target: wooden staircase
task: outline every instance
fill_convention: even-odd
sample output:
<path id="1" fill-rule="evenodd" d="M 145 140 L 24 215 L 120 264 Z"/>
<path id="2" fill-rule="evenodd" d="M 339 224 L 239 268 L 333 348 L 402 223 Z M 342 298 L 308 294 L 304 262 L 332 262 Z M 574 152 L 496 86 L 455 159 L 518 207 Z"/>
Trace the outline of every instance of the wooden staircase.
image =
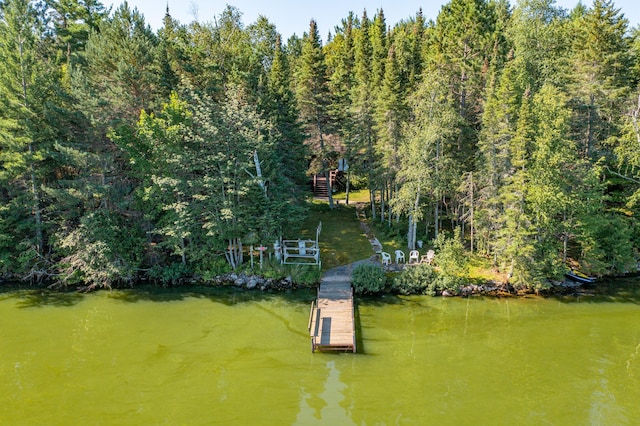
<path id="1" fill-rule="evenodd" d="M 313 186 L 313 192 L 315 197 L 328 198 L 328 193 L 329 187 L 324 173 L 319 173 L 314 175 L 312 184 Z M 329 171 L 329 174 L 332 188 L 337 189 L 344 189 L 343 177 L 342 173 L 336 170 Z"/>
<path id="2" fill-rule="evenodd" d="M 314 176 L 313 189 L 314 195 L 315 197 L 328 198 L 328 186 L 326 177 L 322 175 L 318 174 Z"/>

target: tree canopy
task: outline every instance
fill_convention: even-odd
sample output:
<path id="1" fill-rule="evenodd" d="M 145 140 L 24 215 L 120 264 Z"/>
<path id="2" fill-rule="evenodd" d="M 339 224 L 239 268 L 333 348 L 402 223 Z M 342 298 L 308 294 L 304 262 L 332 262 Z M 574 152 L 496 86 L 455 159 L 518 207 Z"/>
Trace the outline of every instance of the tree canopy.
<path id="1" fill-rule="evenodd" d="M 515 284 L 538 288 L 561 276 L 569 264 L 593 274 L 622 273 L 636 268 L 640 239 L 640 123 L 640 30 L 632 28 L 612 0 L 597 0 L 568 12 L 549 0 L 450 0 L 434 18 L 421 12 L 389 26 L 383 10 L 349 12 L 324 44 L 312 19 L 307 33 L 284 40 L 266 16 L 246 26 L 238 9 L 229 6 L 211 23 L 179 23 L 168 9 L 161 29 L 152 30 L 141 13 L 125 3 L 112 11 L 96 0 L 0 0 L 0 273 L 3 277 L 105 286 L 156 277 L 171 279 L 208 276 L 241 266 L 248 244 L 269 244 L 296 231 L 304 217 L 310 175 L 328 174 L 346 160 L 350 180 L 358 181 L 370 191 L 370 217 L 402 232 L 410 249 L 420 240 L 437 242 L 443 230 L 451 231 L 468 250 L 487 258 Z"/>

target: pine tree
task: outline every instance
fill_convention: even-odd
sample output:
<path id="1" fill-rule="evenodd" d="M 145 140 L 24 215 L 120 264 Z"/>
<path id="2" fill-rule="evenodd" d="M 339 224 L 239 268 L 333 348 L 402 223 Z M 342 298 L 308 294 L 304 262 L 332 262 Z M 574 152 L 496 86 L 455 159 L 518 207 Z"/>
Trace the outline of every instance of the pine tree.
<path id="1" fill-rule="evenodd" d="M 360 25 L 355 37 L 355 62 L 354 66 L 355 82 L 351 93 L 352 105 L 351 115 L 353 120 L 353 130 L 352 151 L 364 153 L 364 161 L 370 195 L 372 217 L 376 219 L 375 193 L 379 183 L 375 178 L 376 162 L 374 149 L 375 143 L 374 120 L 374 93 L 372 77 L 372 50 L 370 34 L 370 21 L 365 10 L 362 17 Z"/>
<path id="2" fill-rule="evenodd" d="M 448 74 L 448 83 L 457 102 L 457 108 L 464 124 L 461 130 L 457 150 L 457 160 L 464 163 L 469 161 L 477 137 L 475 133 L 479 123 L 478 106 L 481 102 L 486 75 L 486 66 L 492 50 L 491 37 L 495 23 L 495 17 L 485 0 L 454 0 L 442 7 L 437 19 L 432 40 L 429 47 L 430 53 L 427 58 L 430 69 L 439 68 Z"/>
<path id="3" fill-rule="evenodd" d="M 383 10 L 379 9 L 374 18 L 370 28 L 371 48 L 371 79 L 372 87 L 377 91 L 381 87 L 385 74 L 385 67 L 387 60 L 389 50 L 386 23 Z"/>
<path id="4" fill-rule="evenodd" d="M 55 33 L 59 47 L 64 54 L 68 66 L 72 65 L 72 55 L 77 54 L 83 51 L 91 31 L 98 30 L 100 23 L 108 16 L 103 4 L 98 1 L 88 0 L 47 0 L 46 3 L 53 10 L 51 14 Z"/>
<path id="5" fill-rule="evenodd" d="M 534 231 L 527 207 L 527 192 L 529 188 L 529 158 L 535 136 L 534 125 L 531 110 L 531 94 L 528 90 L 523 94 L 514 135 L 507 143 L 507 157 L 504 183 L 499 189 L 498 199 L 500 204 L 502 213 L 499 221 L 503 223 L 497 235 L 496 252 L 506 268 L 510 281 L 516 284 L 523 284 L 530 283 L 536 279 L 535 266 L 535 249 L 533 242 Z"/>
<path id="6" fill-rule="evenodd" d="M 303 40 L 302 51 L 298 66 L 296 79 L 297 89 L 297 100 L 301 119 L 307 130 L 308 143 L 312 148 L 312 155 L 317 158 L 318 165 L 311 169 L 313 173 L 319 172 L 324 175 L 328 186 L 328 195 L 330 208 L 333 208 L 333 197 L 329 173 L 329 156 L 331 148 L 326 141 L 330 123 L 329 108 L 330 95 L 328 85 L 327 69 L 316 22 L 311 19 L 309 32 Z"/>
<path id="7" fill-rule="evenodd" d="M 265 115 L 271 123 L 270 138 L 274 141 L 276 151 L 280 157 L 282 175 L 294 185 L 302 186 L 306 182 L 305 165 L 308 154 L 304 141 L 304 135 L 298 121 L 298 111 L 296 105 L 295 95 L 292 90 L 291 73 L 287 58 L 282 47 L 279 34 L 276 41 L 275 52 L 268 76 L 267 93 L 264 97 L 265 101 L 263 110 Z"/>
<path id="8" fill-rule="evenodd" d="M 382 170 L 379 174 L 386 183 L 386 193 L 392 194 L 396 187 L 396 175 L 400 167 L 399 150 L 402 140 L 402 126 L 407 117 L 407 113 L 402 88 L 400 70 L 395 54 L 395 49 L 393 45 L 389 51 L 385 69 L 385 74 L 377 101 L 375 113 L 377 138 L 376 150 L 380 159 L 380 166 Z M 381 198 L 381 220 L 384 220 L 384 194 Z"/>
<path id="9" fill-rule="evenodd" d="M 114 14 L 112 18 L 102 23 L 99 31 L 90 34 L 86 49 L 87 66 L 76 76 L 75 85 L 78 89 L 77 95 L 85 111 L 95 119 L 94 123 L 105 131 L 117 122 L 134 123 L 143 108 L 149 108 L 155 100 L 158 83 L 157 74 L 154 66 L 155 62 L 156 37 L 145 23 L 144 18 L 136 9 L 131 10 L 125 2 Z"/>
<path id="10" fill-rule="evenodd" d="M 422 12 L 422 8 L 420 8 L 416 16 L 411 37 L 412 42 L 411 47 L 411 59 L 407 82 L 407 87 L 413 87 L 419 79 L 422 73 L 423 53 L 422 51 L 424 43 L 425 22 L 424 17 Z"/>
<path id="11" fill-rule="evenodd" d="M 513 59 L 508 62 L 500 75 L 495 72 L 487 91 L 486 99 L 484 104 L 483 123 L 479 138 L 478 149 L 478 178 L 479 184 L 477 224 L 478 232 L 478 249 L 485 254 L 493 254 L 496 262 L 495 250 L 496 238 L 501 231 L 502 223 L 500 219 L 503 213 L 499 194 L 505 184 L 504 180 L 513 171 L 510 167 L 509 145 L 515 136 L 522 99 L 528 83 L 521 61 L 517 59 Z"/>
<path id="12" fill-rule="evenodd" d="M 351 91 L 354 85 L 354 64 L 355 60 L 354 41 L 354 28 L 357 23 L 357 19 L 351 11 L 347 18 L 342 20 L 342 26 L 336 29 L 336 34 L 332 41 L 327 47 L 327 62 L 331 75 L 329 83 L 332 101 L 330 107 L 331 117 L 335 124 L 335 129 L 340 136 L 345 150 L 345 155 L 348 166 L 346 186 L 346 202 L 349 203 L 351 175 L 358 168 L 355 160 L 358 155 L 357 149 L 354 149 L 353 138 L 353 120 L 350 113 L 351 109 Z"/>
<path id="13" fill-rule="evenodd" d="M 38 255 L 43 255 L 45 247 L 41 185 L 38 171 L 45 154 L 42 137 L 42 111 L 38 110 L 43 98 L 44 69 L 43 58 L 38 56 L 38 50 L 43 34 L 42 19 L 29 0 L 11 0 L 0 5 L 0 103 L 0 156 L 2 167 L 0 171 L 0 179 L 6 189 L 3 196 L 13 207 L 13 215 L 18 211 L 22 211 L 22 217 L 17 221 L 21 225 L 16 229 L 21 229 L 31 214 L 33 223 L 26 226 L 31 234 L 27 250 L 32 249 Z M 25 201 L 23 194 L 29 194 Z"/>
<path id="14" fill-rule="evenodd" d="M 582 141 L 584 156 L 591 157 L 604 148 L 602 143 L 609 138 L 618 136 L 617 122 L 616 117 L 623 115 L 620 107 L 628 92 L 628 84 L 631 79 L 631 63 L 628 56 L 627 32 L 628 22 L 619 9 L 615 8 L 611 0 L 595 0 L 591 9 L 576 21 L 578 31 L 574 47 L 575 57 L 574 61 L 576 72 L 572 73 L 576 79 L 573 92 L 577 93 L 579 120 L 577 124 Z"/>
<path id="15" fill-rule="evenodd" d="M 186 48 L 188 36 L 184 27 L 170 15 L 168 4 L 166 10 L 163 20 L 163 25 L 158 32 L 158 44 L 156 52 L 156 59 L 160 75 L 159 84 L 162 98 L 168 98 L 171 92 L 177 90 L 181 79 L 185 79 L 189 77 L 188 69 L 190 68 L 189 58 L 187 57 Z"/>

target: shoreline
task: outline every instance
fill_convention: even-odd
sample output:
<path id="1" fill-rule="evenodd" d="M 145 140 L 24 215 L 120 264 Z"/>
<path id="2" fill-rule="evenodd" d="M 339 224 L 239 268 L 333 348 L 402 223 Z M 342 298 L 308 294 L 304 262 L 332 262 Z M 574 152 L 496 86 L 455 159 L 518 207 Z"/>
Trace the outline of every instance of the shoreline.
<path id="1" fill-rule="evenodd" d="M 277 279 L 263 277 L 255 274 L 239 273 L 227 273 L 206 281 L 197 279 L 186 280 L 180 283 L 171 284 L 156 282 L 146 279 L 141 279 L 131 283 L 120 283 L 105 287 L 99 287 L 89 288 L 81 285 L 67 286 L 58 283 L 44 281 L 34 282 L 0 279 L 0 291 L 25 290 L 43 290 L 62 293 L 86 293 L 103 290 L 142 290 L 146 291 L 150 289 L 167 290 L 174 290 L 199 288 L 214 289 L 234 289 L 247 292 L 278 294 L 299 290 L 311 290 L 318 287 L 319 283 L 311 285 L 295 283 L 291 276 Z M 476 283 L 463 286 L 456 292 L 449 290 L 444 290 L 433 296 L 428 296 L 420 293 L 408 294 L 412 296 L 443 297 L 457 297 L 461 298 L 478 297 L 510 297 L 515 298 L 569 296 L 593 295 L 604 294 L 603 289 L 607 288 L 611 291 L 611 284 L 640 278 L 637 273 L 623 276 L 603 277 L 594 283 L 583 284 L 567 280 L 560 282 L 552 282 L 551 287 L 545 289 L 515 288 L 509 284 L 488 281 L 480 284 Z M 378 294 L 365 296 L 369 298 L 380 298 L 386 296 L 400 296 L 400 293 L 388 288 Z"/>

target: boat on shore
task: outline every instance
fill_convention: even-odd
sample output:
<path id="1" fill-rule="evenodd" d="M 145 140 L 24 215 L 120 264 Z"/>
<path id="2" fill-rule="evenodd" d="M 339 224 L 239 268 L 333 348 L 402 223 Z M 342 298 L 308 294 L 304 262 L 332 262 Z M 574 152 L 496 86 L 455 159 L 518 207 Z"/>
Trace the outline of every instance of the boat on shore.
<path id="1" fill-rule="evenodd" d="M 583 284 L 590 284 L 595 282 L 597 278 L 588 276 L 578 271 L 571 269 L 569 272 L 565 273 L 565 277 L 575 282 L 577 282 Z"/>

